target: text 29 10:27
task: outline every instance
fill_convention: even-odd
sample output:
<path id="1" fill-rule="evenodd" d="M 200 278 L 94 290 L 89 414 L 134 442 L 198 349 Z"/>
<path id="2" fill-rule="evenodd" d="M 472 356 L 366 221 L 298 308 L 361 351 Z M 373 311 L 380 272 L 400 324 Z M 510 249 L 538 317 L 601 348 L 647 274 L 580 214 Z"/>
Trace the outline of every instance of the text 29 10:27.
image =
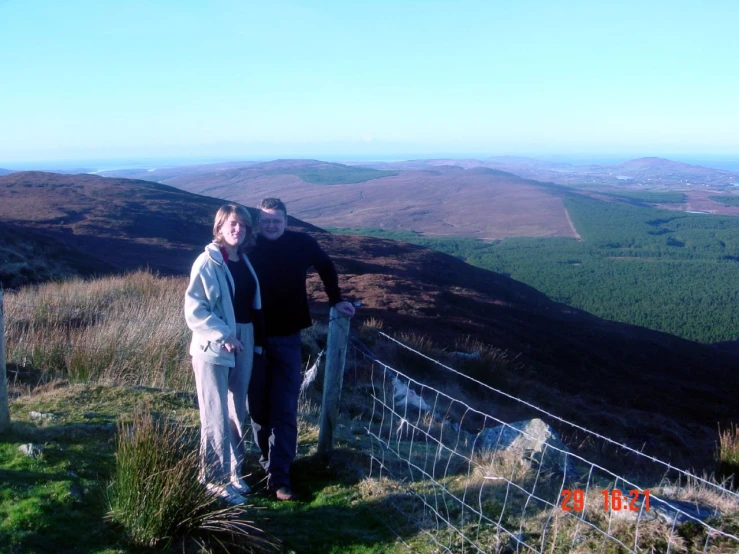
<path id="1" fill-rule="evenodd" d="M 648 489 L 641 491 L 637 489 L 628 490 L 628 496 L 617 489 L 609 490 L 608 489 L 600 491 L 603 498 L 603 507 L 604 511 L 615 510 L 617 511 L 622 510 L 639 511 L 640 508 L 638 504 L 639 497 L 643 495 L 643 501 L 644 509 L 648 511 L 650 508 L 650 492 Z M 570 490 L 565 488 L 562 492 L 563 499 L 561 505 L 563 511 L 583 511 L 585 507 L 585 495 L 583 490 L 579 489 Z"/>

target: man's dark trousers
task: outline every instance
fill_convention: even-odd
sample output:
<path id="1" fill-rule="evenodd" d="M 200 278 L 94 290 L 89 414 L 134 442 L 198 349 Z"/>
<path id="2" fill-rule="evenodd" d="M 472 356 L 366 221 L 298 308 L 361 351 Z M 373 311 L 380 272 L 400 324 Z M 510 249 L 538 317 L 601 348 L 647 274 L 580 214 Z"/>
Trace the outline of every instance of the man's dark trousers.
<path id="1" fill-rule="evenodd" d="M 269 476 L 268 486 L 272 491 L 284 486 L 291 487 L 289 471 L 297 450 L 297 418 L 298 400 L 301 382 L 301 339 L 299 332 L 291 335 L 267 337 L 264 360 L 255 360 L 248 396 L 249 407 L 254 437 L 262 453 L 260 463 Z"/>

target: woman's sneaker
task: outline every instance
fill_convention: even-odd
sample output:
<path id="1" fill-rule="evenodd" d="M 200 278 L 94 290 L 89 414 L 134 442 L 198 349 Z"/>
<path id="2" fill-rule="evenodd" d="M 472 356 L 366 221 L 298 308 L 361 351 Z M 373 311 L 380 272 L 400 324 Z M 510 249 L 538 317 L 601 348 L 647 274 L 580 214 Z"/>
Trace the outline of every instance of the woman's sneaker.
<path id="1" fill-rule="evenodd" d="M 251 493 L 251 489 L 247 483 L 240 477 L 236 476 L 232 476 L 231 481 L 231 486 L 238 494 L 243 495 L 247 495 Z"/>
<path id="2" fill-rule="evenodd" d="M 220 485 L 211 483 L 207 483 L 205 488 L 233 506 L 240 505 L 246 503 L 246 499 L 237 492 L 231 484 L 225 485 Z"/>
<path id="3" fill-rule="evenodd" d="M 277 500 L 284 501 L 296 501 L 298 498 L 296 494 L 292 491 L 290 487 L 284 486 L 279 488 L 275 491 L 275 495 Z"/>

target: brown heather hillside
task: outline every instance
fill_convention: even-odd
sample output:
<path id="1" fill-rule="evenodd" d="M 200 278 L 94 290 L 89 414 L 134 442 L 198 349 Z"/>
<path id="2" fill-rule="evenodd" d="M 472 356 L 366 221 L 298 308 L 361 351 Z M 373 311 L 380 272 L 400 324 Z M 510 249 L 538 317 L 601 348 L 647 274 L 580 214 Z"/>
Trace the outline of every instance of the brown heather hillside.
<path id="1" fill-rule="evenodd" d="M 333 254 L 344 277 L 344 289 L 348 295 L 363 301 L 362 316 L 382 318 L 394 332 L 413 330 L 453 349 L 453 338 L 467 335 L 521 356 L 528 366 L 537 369 L 520 375 L 562 392 L 565 402 L 551 408 L 557 413 L 577 411 L 581 405 L 595 406 L 604 401 L 601 417 L 619 419 L 631 408 L 680 420 L 715 426 L 716 421 L 739 420 L 739 376 L 736 371 L 739 358 L 719 353 L 712 347 L 636 326 L 603 320 L 587 313 L 552 301 L 531 287 L 502 275 L 470 266 L 454 257 L 409 244 L 365 237 L 319 236 L 319 241 Z M 320 288 L 315 280 L 316 300 L 321 300 Z"/>
<path id="2" fill-rule="evenodd" d="M 188 271 L 193 260 L 210 236 L 214 214 L 223 201 L 191 194 L 165 185 L 144 181 L 121 179 L 110 179 L 88 174 L 72 175 L 38 172 L 20 172 L 0 177 L 0 222 L 12 224 L 17 228 L 30 229 L 61 242 L 118 271 L 146 267 L 167 274 L 182 274 Z"/>
<path id="3" fill-rule="evenodd" d="M 77 249 L 42 233 L 35 232 L 22 225 L 18 226 L 0 222 L 0 288 L 15 288 L 28 284 L 75 276 L 89 276 L 106 274 L 114 270 L 111 265 L 89 256 Z"/>
<path id="4" fill-rule="evenodd" d="M 665 438 L 679 451 L 689 452 L 697 448 L 711 455 L 717 422 L 739 421 L 739 381 L 739 358 L 707 346 L 631 325 L 610 322 L 554 302 L 531 287 L 504 276 L 467 265 L 456 258 L 413 245 L 366 237 L 335 236 L 291 218 L 291 227 L 311 232 L 333 257 L 341 273 L 345 296 L 363 302 L 354 326 L 371 317 L 382 320 L 388 333 L 416 333 L 452 351 L 455 339 L 467 337 L 505 350 L 522 365 L 504 380 L 508 391 L 577 422 L 626 439 L 647 449 L 658 439 L 663 450 Z M 23 173 L 0 177 L 0 221 L 49 236 L 123 270 L 144 267 L 184 275 L 209 237 L 212 217 L 222 201 L 195 195 L 155 183 L 81 175 L 74 176 L 37 173 Z M 314 274 L 309 282 L 316 315 L 326 316 L 326 301 Z M 481 378 L 495 383 L 498 376 L 482 373 Z"/>
<path id="5" fill-rule="evenodd" d="M 308 174 L 316 180 L 333 178 L 345 166 L 312 160 L 279 160 L 270 162 L 237 166 L 214 165 L 207 171 L 208 166 L 185 167 L 137 173 L 108 171 L 106 175 L 143 177 L 168 184 L 187 191 L 231 200 L 252 206 L 267 196 L 277 196 L 286 202 L 292 215 L 321 227 L 351 227 L 413 230 L 429 235 L 460 236 L 488 239 L 518 236 L 575 236 L 561 199 L 549 189 L 507 173 L 481 167 L 466 169 L 450 165 L 400 172 L 396 175 L 343 184 L 313 184 L 300 178 Z"/>

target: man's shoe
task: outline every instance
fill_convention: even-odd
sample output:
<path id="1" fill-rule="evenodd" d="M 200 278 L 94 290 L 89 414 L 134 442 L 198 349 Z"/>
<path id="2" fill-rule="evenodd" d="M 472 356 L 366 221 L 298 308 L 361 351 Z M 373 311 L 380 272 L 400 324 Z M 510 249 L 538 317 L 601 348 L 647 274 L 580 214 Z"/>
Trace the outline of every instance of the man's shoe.
<path id="1" fill-rule="evenodd" d="M 231 481 L 231 486 L 238 494 L 243 495 L 247 495 L 251 493 L 251 489 L 247 483 L 240 477 L 236 476 L 232 476 Z"/>
<path id="2" fill-rule="evenodd" d="M 275 491 L 275 495 L 277 500 L 284 501 L 293 501 L 297 500 L 297 496 L 288 486 L 284 486 L 279 488 Z"/>
<path id="3" fill-rule="evenodd" d="M 245 504 L 247 500 L 237 492 L 232 485 L 220 485 L 212 483 L 206 483 L 206 489 L 225 501 L 227 504 L 234 506 Z"/>

